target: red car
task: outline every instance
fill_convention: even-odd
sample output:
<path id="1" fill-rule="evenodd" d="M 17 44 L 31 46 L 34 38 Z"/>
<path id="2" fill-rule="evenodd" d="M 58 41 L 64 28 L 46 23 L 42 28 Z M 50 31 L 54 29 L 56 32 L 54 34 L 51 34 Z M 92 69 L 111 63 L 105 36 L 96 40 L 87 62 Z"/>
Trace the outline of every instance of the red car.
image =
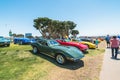
<path id="1" fill-rule="evenodd" d="M 82 51 L 83 52 L 89 52 L 87 51 L 88 47 L 85 45 L 80 43 L 74 42 L 72 42 L 68 39 L 60 39 L 55 41 L 59 42 L 61 45 L 69 46 L 73 46 L 76 47 Z"/>

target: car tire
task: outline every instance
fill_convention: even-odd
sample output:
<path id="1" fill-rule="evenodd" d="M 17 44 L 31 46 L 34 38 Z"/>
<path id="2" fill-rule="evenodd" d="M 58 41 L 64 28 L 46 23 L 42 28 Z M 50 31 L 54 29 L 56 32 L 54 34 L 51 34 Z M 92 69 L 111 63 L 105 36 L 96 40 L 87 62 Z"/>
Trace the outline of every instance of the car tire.
<path id="1" fill-rule="evenodd" d="M 11 45 L 9 44 L 6 46 L 9 47 Z"/>
<path id="2" fill-rule="evenodd" d="M 19 41 L 19 45 L 22 45 L 24 43 L 21 41 Z"/>
<path id="3" fill-rule="evenodd" d="M 56 62 L 60 64 L 61 64 L 61 65 L 66 63 L 66 59 L 64 55 L 61 54 L 57 54 L 55 58 L 56 58 Z"/>
<path id="4" fill-rule="evenodd" d="M 39 52 L 37 47 L 35 45 L 33 48 L 33 53 L 36 54 Z"/>

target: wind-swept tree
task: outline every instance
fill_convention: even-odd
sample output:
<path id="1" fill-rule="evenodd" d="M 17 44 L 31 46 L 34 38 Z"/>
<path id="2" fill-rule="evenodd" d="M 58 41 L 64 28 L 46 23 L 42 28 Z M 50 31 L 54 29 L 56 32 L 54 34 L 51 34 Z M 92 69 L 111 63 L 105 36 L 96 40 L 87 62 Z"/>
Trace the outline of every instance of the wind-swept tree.
<path id="1" fill-rule="evenodd" d="M 44 38 L 49 38 L 47 37 L 54 38 L 58 38 L 66 36 L 64 35 L 69 36 L 71 30 L 75 28 L 76 26 L 76 24 L 74 22 L 70 21 L 63 21 L 53 20 L 46 17 L 40 18 L 40 17 L 36 19 L 34 19 L 34 26 L 38 31 L 39 29 L 39 31 L 42 35 Z"/>
<path id="2" fill-rule="evenodd" d="M 42 35 L 43 37 L 47 37 L 48 33 L 48 23 L 49 25 L 51 21 L 52 20 L 46 17 L 45 17 L 43 18 L 34 19 L 34 26 L 38 31 L 39 29 L 39 31 Z"/>
<path id="3" fill-rule="evenodd" d="M 73 29 L 77 26 L 76 25 L 74 22 L 70 21 L 65 21 L 63 22 L 64 26 L 64 31 L 67 37 L 68 36 L 69 36 L 70 33 L 72 29 Z"/>
<path id="4" fill-rule="evenodd" d="M 75 36 L 79 34 L 79 31 L 77 30 L 72 30 L 71 33 L 73 36 L 73 37 L 77 37 Z"/>

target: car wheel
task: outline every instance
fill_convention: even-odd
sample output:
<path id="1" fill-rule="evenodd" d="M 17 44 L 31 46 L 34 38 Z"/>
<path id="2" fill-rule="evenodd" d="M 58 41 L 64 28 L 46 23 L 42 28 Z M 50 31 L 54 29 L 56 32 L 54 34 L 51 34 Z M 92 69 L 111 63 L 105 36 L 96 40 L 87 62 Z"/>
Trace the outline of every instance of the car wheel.
<path id="1" fill-rule="evenodd" d="M 20 40 L 19 45 L 22 45 L 24 43 L 21 41 Z"/>
<path id="2" fill-rule="evenodd" d="M 11 44 L 6 45 L 9 47 L 10 45 Z"/>
<path id="3" fill-rule="evenodd" d="M 66 61 L 66 59 L 64 55 L 60 54 L 58 54 L 57 56 L 56 54 L 56 59 L 57 63 L 62 64 L 64 64 Z"/>
<path id="4" fill-rule="evenodd" d="M 36 53 L 34 54 L 38 53 L 38 48 L 37 47 L 33 47 L 33 53 Z"/>

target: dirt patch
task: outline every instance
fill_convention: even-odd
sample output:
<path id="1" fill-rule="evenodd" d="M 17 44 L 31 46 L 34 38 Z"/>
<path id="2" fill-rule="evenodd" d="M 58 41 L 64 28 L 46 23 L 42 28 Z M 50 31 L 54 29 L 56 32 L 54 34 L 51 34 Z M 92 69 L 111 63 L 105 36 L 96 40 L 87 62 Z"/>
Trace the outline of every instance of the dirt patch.
<path id="1" fill-rule="evenodd" d="M 105 49 L 106 47 L 106 41 L 105 40 L 101 42 L 98 46 L 98 48 L 99 48 L 102 49 L 100 48 Z"/>
<path id="2" fill-rule="evenodd" d="M 74 70 L 74 67 L 78 65 L 76 65 L 72 64 L 73 68 L 72 70 L 72 68 L 70 69 L 62 68 L 57 66 L 53 68 L 55 69 L 52 69 L 48 76 L 45 80 L 99 80 L 99 75 L 101 68 L 103 58 L 103 54 L 102 54 L 100 55 L 99 55 L 93 58 L 93 57 L 88 58 L 88 57 L 83 59 L 84 65 L 84 66 Z M 77 64 L 79 65 L 79 63 L 74 63 Z"/>

